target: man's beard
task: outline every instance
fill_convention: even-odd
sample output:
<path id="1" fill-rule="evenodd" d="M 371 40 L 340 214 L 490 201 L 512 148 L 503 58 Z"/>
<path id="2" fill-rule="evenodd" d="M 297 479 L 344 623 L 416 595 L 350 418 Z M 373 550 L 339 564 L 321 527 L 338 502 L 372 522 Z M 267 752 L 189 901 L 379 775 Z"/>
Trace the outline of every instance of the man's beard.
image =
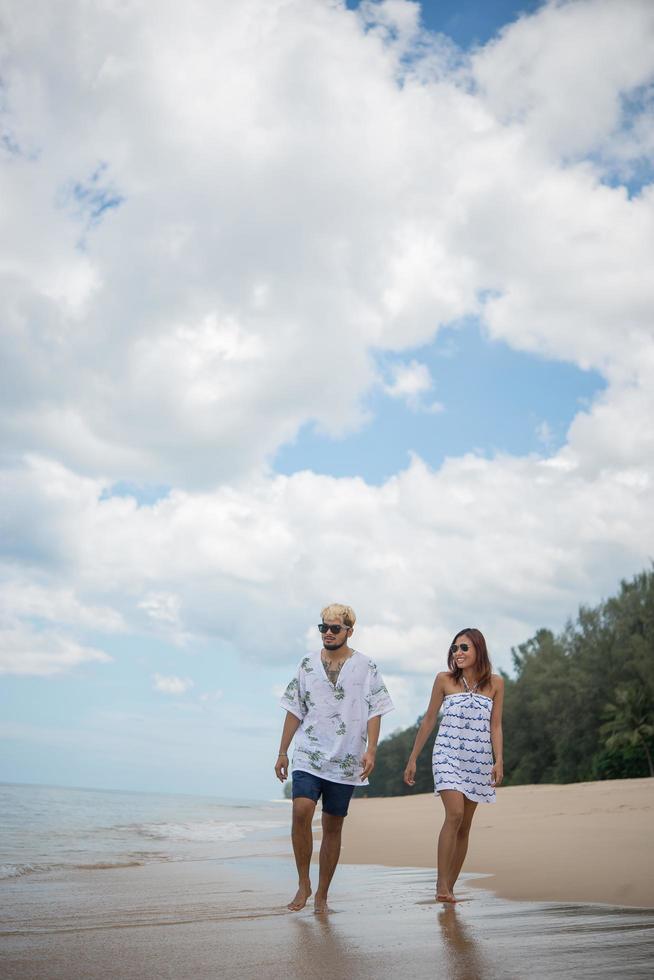
<path id="1" fill-rule="evenodd" d="M 332 646 L 332 641 L 324 641 L 324 645 L 326 650 L 335 650 L 339 649 L 346 644 L 348 638 L 346 634 L 343 640 L 339 643 L 334 643 Z"/>

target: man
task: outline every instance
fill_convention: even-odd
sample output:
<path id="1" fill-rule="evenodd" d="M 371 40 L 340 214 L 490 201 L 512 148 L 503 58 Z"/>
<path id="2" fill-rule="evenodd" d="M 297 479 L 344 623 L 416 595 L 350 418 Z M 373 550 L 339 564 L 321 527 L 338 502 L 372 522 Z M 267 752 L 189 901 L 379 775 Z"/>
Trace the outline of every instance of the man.
<path id="1" fill-rule="evenodd" d="M 329 911 L 327 901 L 328 890 L 339 859 L 342 827 L 355 785 L 366 785 L 374 766 L 382 715 L 393 709 L 393 705 L 376 664 L 347 645 L 357 619 L 351 606 L 332 604 L 322 610 L 319 628 L 323 641 L 322 650 L 303 659 L 294 678 L 289 684 L 280 702 L 287 711 L 275 771 L 282 783 L 288 776 L 288 747 L 296 735 L 292 769 L 293 793 L 292 841 L 298 873 L 298 891 L 287 907 L 294 912 L 304 908 L 311 893 L 310 862 L 313 848 L 312 821 L 317 801 L 322 795 L 322 838 L 319 867 L 319 882 L 313 909 L 318 913 Z"/>

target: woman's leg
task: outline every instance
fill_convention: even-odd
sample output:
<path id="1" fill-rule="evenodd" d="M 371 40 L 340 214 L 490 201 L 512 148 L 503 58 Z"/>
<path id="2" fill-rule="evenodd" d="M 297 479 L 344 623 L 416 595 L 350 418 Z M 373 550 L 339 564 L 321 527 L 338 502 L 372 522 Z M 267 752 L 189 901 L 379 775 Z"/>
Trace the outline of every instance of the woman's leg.
<path id="1" fill-rule="evenodd" d="M 464 807 L 463 818 L 458 828 L 453 856 L 448 875 L 448 879 L 451 889 L 453 890 L 458 878 L 465 859 L 468 847 L 470 827 L 478 804 L 464 797 Z"/>
<path id="2" fill-rule="evenodd" d="M 439 794 L 445 809 L 445 817 L 438 841 L 438 852 L 437 856 L 438 866 L 436 898 L 441 900 L 454 901 L 452 889 L 453 885 L 449 878 L 454 862 L 454 857 L 458 832 L 464 816 L 464 796 L 461 792 L 453 790 L 442 790 Z"/>

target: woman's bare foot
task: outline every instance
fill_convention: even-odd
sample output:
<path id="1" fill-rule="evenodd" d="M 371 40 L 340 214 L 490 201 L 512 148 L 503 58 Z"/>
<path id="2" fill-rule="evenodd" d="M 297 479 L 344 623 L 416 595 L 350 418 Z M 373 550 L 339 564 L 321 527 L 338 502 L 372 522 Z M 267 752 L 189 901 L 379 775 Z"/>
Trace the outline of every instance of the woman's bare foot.
<path id="1" fill-rule="evenodd" d="M 287 908 L 292 911 L 298 911 L 304 908 L 312 892 L 310 882 L 299 885 L 296 895 L 288 904 Z"/>
<path id="2" fill-rule="evenodd" d="M 443 902 L 456 903 L 456 898 L 455 898 L 452 890 L 438 879 L 437 882 L 435 900 Z"/>
<path id="3" fill-rule="evenodd" d="M 327 900 L 327 896 L 323 896 L 318 893 L 317 892 L 314 901 L 314 911 L 316 914 L 327 913 L 331 911 L 328 905 Z"/>

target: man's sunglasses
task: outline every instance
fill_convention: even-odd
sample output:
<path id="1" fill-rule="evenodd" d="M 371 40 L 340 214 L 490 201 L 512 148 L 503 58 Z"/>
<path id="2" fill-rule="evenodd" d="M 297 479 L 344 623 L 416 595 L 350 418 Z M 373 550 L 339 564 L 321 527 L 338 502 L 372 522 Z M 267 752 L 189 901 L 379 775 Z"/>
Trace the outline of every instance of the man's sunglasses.
<path id="1" fill-rule="evenodd" d="M 330 631 L 335 635 L 337 635 L 343 630 L 347 631 L 350 627 L 346 626 L 336 625 L 322 623 L 318 624 L 318 628 L 321 633 L 324 634 Z"/>
<path id="2" fill-rule="evenodd" d="M 459 648 L 464 653 L 471 649 L 469 645 L 465 643 L 459 644 L 453 644 L 450 649 L 451 653 L 455 654 Z"/>

